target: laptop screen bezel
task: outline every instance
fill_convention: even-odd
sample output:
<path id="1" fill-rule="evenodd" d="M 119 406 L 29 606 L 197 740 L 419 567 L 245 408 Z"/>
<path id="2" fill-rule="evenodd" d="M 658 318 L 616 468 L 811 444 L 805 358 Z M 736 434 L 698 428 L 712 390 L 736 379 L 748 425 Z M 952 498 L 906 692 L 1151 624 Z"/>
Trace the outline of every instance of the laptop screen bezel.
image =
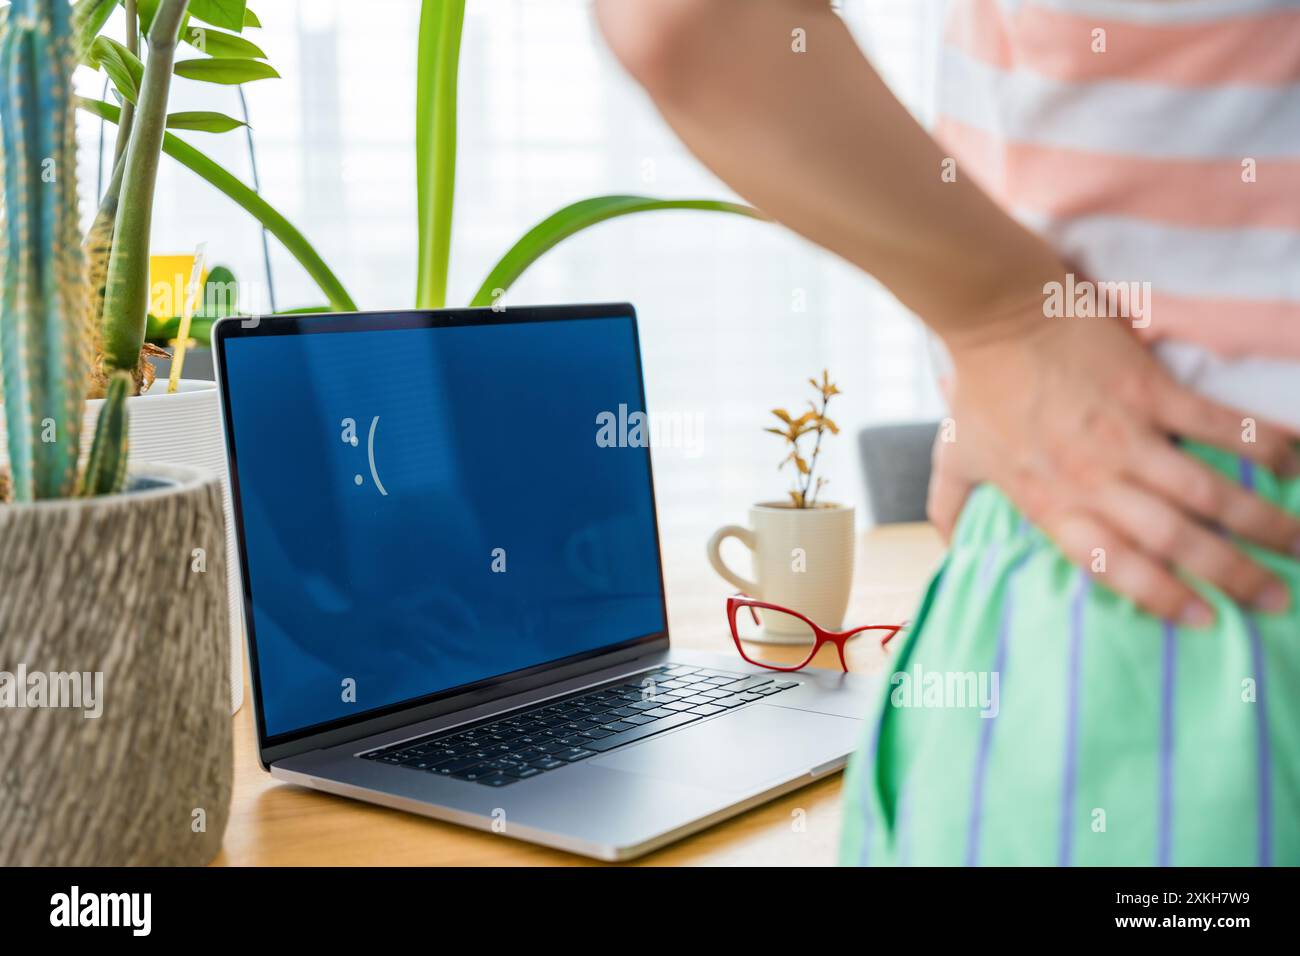
<path id="1" fill-rule="evenodd" d="M 315 313 L 221 319 L 212 328 L 212 348 L 219 392 L 233 512 L 235 520 L 250 677 L 261 765 L 320 745 L 321 739 L 340 743 L 547 684 L 555 672 L 574 673 L 601 668 L 622 658 L 629 659 L 668 647 L 667 607 L 653 474 L 649 447 L 644 449 L 651 510 L 663 629 L 537 665 L 372 709 L 359 714 L 268 736 L 265 723 L 262 676 L 258 662 L 251 579 L 242 524 L 241 492 L 226 363 L 226 345 L 231 339 L 270 336 L 327 334 L 608 319 L 624 319 L 631 322 L 640 407 L 648 413 L 636 312 L 630 303 L 595 304 L 525 306 L 505 309 L 479 308 L 340 313 Z"/>

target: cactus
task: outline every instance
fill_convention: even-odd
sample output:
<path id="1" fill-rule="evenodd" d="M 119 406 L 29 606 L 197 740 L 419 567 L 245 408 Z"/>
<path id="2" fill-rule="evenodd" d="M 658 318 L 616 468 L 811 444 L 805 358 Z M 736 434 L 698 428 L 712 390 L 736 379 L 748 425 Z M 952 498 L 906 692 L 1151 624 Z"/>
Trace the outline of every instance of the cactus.
<path id="1" fill-rule="evenodd" d="M 132 388 L 132 378 L 129 372 L 118 371 L 110 378 L 87 464 L 78 489 L 79 496 L 90 496 L 115 493 L 121 490 L 125 481 L 128 452 L 127 417 L 126 400 Z"/>
<path id="2" fill-rule="evenodd" d="M 0 36 L 0 171 L 4 192 L 4 228 L 0 236 L 0 377 L 8 443 L 10 498 L 19 502 L 67 496 L 75 489 L 87 371 L 85 336 L 89 313 L 86 270 L 78 230 L 72 75 L 76 62 L 71 8 L 65 0 L 14 0 Z M 125 466 L 124 447 L 125 412 L 123 395 L 111 412 L 106 405 L 96 446 L 100 451 L 93 488 L 97 491 L 119 490 Z"/>
<path id="3" fill-rule="evenodd" d="M 70 8 L 66 0 L 14 0 L 0 42 L 0 165 L 3 169 L 5 216 L 0 263 L 0 370 L 9 449 L 11 494 L 15 501 L 66 496 L 73 488 L 77 465 L 86 371 L 78 341 L 87 308 L 85 275 L 78 234 L 72 74 L 76 64 Z"/>

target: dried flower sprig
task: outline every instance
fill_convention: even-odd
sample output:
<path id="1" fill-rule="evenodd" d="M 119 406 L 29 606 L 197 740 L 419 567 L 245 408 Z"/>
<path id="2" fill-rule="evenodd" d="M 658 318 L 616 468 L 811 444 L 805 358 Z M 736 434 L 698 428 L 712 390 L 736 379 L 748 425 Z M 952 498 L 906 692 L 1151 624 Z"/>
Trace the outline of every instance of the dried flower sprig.
<path id="1" fill-rule="evenodd" d="M 815 474 L 824 433 L 839 434 L 839 427 L 825 415 L 831 397 L 842 392 L 830 381 L 828 371 L 824 369 L 821 383 L 814 378 L 808 380 L 818 394 L 821 403 L 809 400 L 809 409 L 796 418 L 783 408 L 772 409 L 772 414 L 782 421 L 784 428 L 769 427 L 764 430 L 777 435 L 790 445 L 788 453 L 778 466 L 778 470 L 791 463 L 796 470 L 794 486 L 788 493 L 795 508 L 811 508 L 816 506 L 817 495 L 828 480 Z M 810 434 L 815 436 L 811 455 L 805 459 L 799 441 Z"/>

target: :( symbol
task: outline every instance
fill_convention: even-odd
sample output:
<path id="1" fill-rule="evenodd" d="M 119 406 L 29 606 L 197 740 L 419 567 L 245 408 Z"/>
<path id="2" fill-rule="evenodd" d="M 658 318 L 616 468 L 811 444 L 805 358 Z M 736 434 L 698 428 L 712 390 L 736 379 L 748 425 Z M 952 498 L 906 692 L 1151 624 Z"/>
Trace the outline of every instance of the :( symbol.
<path id="1" fill-rule="evenodd" d="M 380 416 L 374 416 L 368 432 L 367 451 L 370 474 L 378 491 L 383 497 L 388 494 L 379 477 L 375 460 L 374 448 L 376 431 Z M 358 472 L 354 477 L 354 485 L 361 486 L 364 482 L 364 476 Z M 352 443 L 356 444 L 355 437 Z"/>

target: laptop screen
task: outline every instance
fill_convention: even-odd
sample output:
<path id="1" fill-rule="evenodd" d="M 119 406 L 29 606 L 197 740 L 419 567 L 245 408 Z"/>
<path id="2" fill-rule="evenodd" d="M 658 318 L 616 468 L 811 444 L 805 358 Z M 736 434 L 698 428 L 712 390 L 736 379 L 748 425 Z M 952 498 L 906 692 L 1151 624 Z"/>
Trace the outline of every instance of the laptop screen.
<path id="1" fill-rule="evenodd" d="M 636 428 L 644 402 L 634 319 L 629 317 L 430 326 L 418 316 L 404 328 L 231 336 L 224 339 L 224 367 L 264 733 L 269 737 L 295 733 L 663 632 L 665 624 L 648 450 Z"/>

